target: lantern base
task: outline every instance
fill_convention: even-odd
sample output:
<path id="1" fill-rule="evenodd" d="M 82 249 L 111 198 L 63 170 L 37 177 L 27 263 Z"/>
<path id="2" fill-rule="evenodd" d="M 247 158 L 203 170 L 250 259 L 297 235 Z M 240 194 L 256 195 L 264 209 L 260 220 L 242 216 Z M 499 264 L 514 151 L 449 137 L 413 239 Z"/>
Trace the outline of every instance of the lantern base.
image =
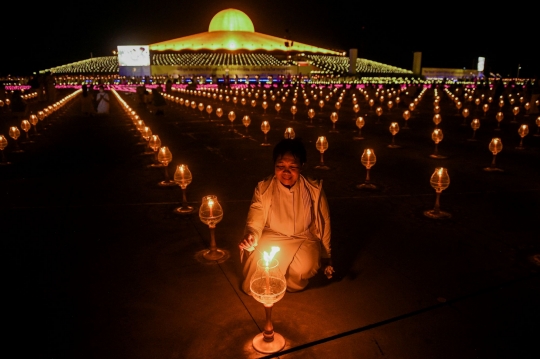
<path id="1" fill-rule="evenodd" d="M 147 151 L 145 152 L 139 154 L 141 155 L 152 155 L 156 154 L 152 151 Z"/>
<path id="2" fill-rule="evenodd" d="M 427 217 L 436 219 L 451 218 L 451 214 L 443 211 L 427 210 L 428 211 L 424 211 L 424 215 Z"/>
<path id="3" fill-rule="evenodd" d="M 447 156 L 436 154 L 431 154 L 429 157 L 437 159 L 445 159 L 449 157 Z"/>
<path id="4" fill-rule="evenodd" d="M 399 145 L 394 144 L 390 144 L 386 147 L 391 148 L 401 148 L 401 146 Z"/>
<path id="5" fill-rule="evenodd" d="M 281 334 L 274 332 L 274 337 L 273 341 L 269 342 L 265 342 L 263 333 L 260 333 L 254 337 L 253 341 L 253 345 L 254 349 L 261 353 L 265 353 L 266 354 L 271 353 L 275 353 L 281 351 L 285 346 L 285 339 Z"/>
<path id="6" fill-rule="evenodd" d="M 159 163 L 153 163 L 147 166 L 147 167 L 151 168 L 152 167 L 163 167 L 163 164 Z"/>
<path id="7" fill-rule="evenodd" d="M 163 187 L 165 187 L 178 186 L 178 185 L 175 181 L 169 180 L 164 180 L 160 182 L 159 181 L 158 186 Z"/>
<path id="8" fill-rule="evenodd" d="M 482 170 L 486 171 L 491 172 L 502 172 L 505 170 L 495 167 L 486 167 Z"/>
<path id="9" fill-rule="evenodd" d="M 207 250 L 207 251 L 203 253 L 203 258 L 209 261 L 215 261 L 219 260 L 225 256 L 225 252 L 223 250 L 219 249 L 214 249 L 216 250 Z"/>
<path id="10" fill-rule="evenodd" d="M 261 143 L 261 146 L 271 146 L 271 144 L 269 143 Z"/>
<path id="11" fill-rule="evenodd" d="M 357 136 L 353 137 L 353 140 L 364 140 L 365 138 L 360 136 Z"/>
<path id="12" fill-rule="evenodd" d="M 316 169 L 324 170 L 328 170 L 331 168 L 327 166 L 326 165 L 322 163 L 314 167 Z"/>
<path id="13" fill-rule="evenodd" d="M 523 146 L 516 146 L 515 149 L 518 150 L 524 150 L 527 148 Z"/>
<path id="14" fill-rule="evenodd" d="M 339 133 L 339 131 L 337 130 L 329 130 L 329 133 Z"/>
<path id="15" fill-rule="evenodd" d="M 364 183 L 356 185 L 356 188 L 364 190 L 376 190 L 378 188 L 375 184 L 369 183 Z"/>
<path id="16" fill-rule="evenodd" d="M 196 211 L 195 210 L 192 206 L 187 206 L 185 207 L 179 207 L 174 209 L 174 212 L 178 214 L 190 214 Z"/>

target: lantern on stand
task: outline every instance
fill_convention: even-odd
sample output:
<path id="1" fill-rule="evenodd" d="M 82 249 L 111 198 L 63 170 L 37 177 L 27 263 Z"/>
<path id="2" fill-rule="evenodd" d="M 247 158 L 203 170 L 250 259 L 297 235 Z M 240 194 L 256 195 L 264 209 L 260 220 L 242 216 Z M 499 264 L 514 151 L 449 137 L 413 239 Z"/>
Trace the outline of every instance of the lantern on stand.
<path id="1" fill-rule="evenodd" d="M 158 135 L 152 135 L 149 140 L 148 143 L 149 147 L 152 148 L 155 154 L 155 162 L 149 165 L 148 167 L 163 167 L 163 165 L 158 159 L 158 150 L 160 149 L 161 145 L 161 141 Z"/>
<path id="2" fill-rule="evenodd" d="M 10 165 L 11 163 L 7 161 L 5 156 L 4 149 L 7 147 L 8 143 L 7 139 L 4 135 L 0 134 L 0 146 L 1 158 L 0 165 Z"/>
<path id="3" fill-rule="evenodd" d="M 246 115 L 242 118 L 242 122 L 246 129 L 245 135 L 244 137 L 249 139 L 248 128 L 251 122 L 250 116 Z"/>
<path id="4" fill-rule="evenodd" d="M 491 152 L 492 152 L 493 156 L 493 158 L 490 166 L 484 168 L 484 171 L 493 172 L 493 171 L 502 172 L 503 170 L 497 167 L 496 166 L 496 157 L 498 153 L 502 150 L 503 146 L 501 141 L 500 138 L 493 138 L 489 144 L 488 147 Z"/>
<path id="5" fill-rule="evenodd" d="M 471 128 L 473 129 L 473 133 L 472 137 L 467 140 L 470 141 L 477 141 L 476 137 L 475 139 L 475 134 L 478 129 L 479 127 L 480 129 L 480 120 L 478 119 L 473 119 L 471 122 Z"/>
<path id="6" fill-rule="evenodd" d="M 310 120 L 310 123 L 305 127 L 314 127 L 313 123 L 312 122 L 312 121 L 315 116 L 315 112 L 314 110 L 310 108 L 308 111 L 308 116 Z"/>
<path id="7" fill-rule="evenodd" d="M 264 142 L 260 144 L 262 145 L 260 146 L 271 146 L 271 145 L 267 140 L 267 133 L 268 133 L 270 129 L 270 125 L 268 121 L 263 121 L 261 124 L 261 130 L 264 134 Z"/>
<path id="8" fill-rule="evenodd" d="M 436 168 L 430 179 L 431 186 L 435 189 L 436 193 L 436 199 L 434 208 L 431 210 L 424 211 L 424 215 L 427 217 L 437 219 L 447 218 L 451 218 L 451 214 L 440 210 L 440 194 L 448 187 L 450 183 L 450 179 L 446 168 L 440 167 Z"/>
<path id="9" fill-rule="evenodd" d="M 380 118 L 382 115 L 383 111 L 382 107 L 377 107 L 375 113 L 376 111 L 377 118 L 377 122 L 376 120 L 375 124 L 381 124 L 382 122 L 381 123 Z"/>
<path id="10" fill-rule="evenodd" d="M 468 117 L 470 113 L 469 109 L 465 108 L 464 110 L 463 108 L 462 115 L 464 119 L 461 125 L 463 126 L 467 126 L 467 117 Z"/>
<path id="11" fill-rule="evenodd" d="M 231 124 L 229 131 L 232 132 L 234 132 L 234 128 L 233 123 L 236 117 L 234 111 L 230 111 L 228 114 L 228 118 Z"/>
<path id="12" fill-rule="evenodd" d="M 250 291 L 253 298 L 265 306 L 266 320 L 263 332 L 255 336 L 252 342 L 254 349 L 262 353 L 274 353 L 283 349 L 285 345 L 285 340 L 283 336 L 275 332 L 273 326 L 271 318 L 272 309 L 274 304 L 283 298 L 286 290 L 286 280 L 279 268 L 279 262 L 273 257 L 279 251 L 279 247 L 273 246 L 270 253 L 264 251 L 263 258 L 257 261 L 257 269 L 250 279 Z"/>
<path id="13" fill-rule="evenodd" d="M 325 165 L 323 156 L 324 152 L 328 149 L 328 142 L 325 136 L 319 136 L 316 142 L 316 147 L 317 149 L 320 153 L 320 163 L 314 168 L 319 169 L 326 170 L 330 169 L 329 167 Z"/>
<path id="14" fill-rule="evenodd" d="M 399 131 L 399 126 L 397 122 L 392 122 L 389 127 L 389 130 L 392 135 L 392 142 L 386 147 L 391 148 L 399 148 L 402 147 L 396 144 L 395 143 L 395 136 Z"/>
<path id="15" fill-rule="evenodd" d="M 18 143 L 18 139 L 20 136 L 20 130 L 15 126 L 11 126 L 9 130 L 9 135 L 15 142 L 15 149 L 11 151 L 14 153 L 21 153 L 25 151 L 21 149 Z"/>
<path id="16" fill-rule="evenodd" d="M 435 144 L 435 148 L 434 151 L 430 156 L 431 158 L 444 159 L 448 157 L 439 154 L 438 151 L 438 143 L 442 142 L 443 137 L 443 133 L 441 129 L 437 128 L 433 130 L 433 132 L 431 137 Z"/>
<path id="17" fill-rule="evenodd" d="M 192 182 L 192 174 L 189 169 L 187 165 L 181 164 L 177 166 L 174 176 L 174 181 L 181 187 L 182 191 L 182 203 L 181 207 L 177 207 L 173 212 L 180 214 L 190 214 L 195 211 L 194 207 L 188 205 L 186 195 L 186 189 L 188 185 Z"/>
<path id="18" fill-rule="evenodd" d="M 371 167 L 375 165 L 376 161 L 376 157 L 374 151 L 368 148 L 369 149 L 365 149 L 361 157 L 361 162 L 366 168 L 366 178 L 364 182 L 355 186 L 359 189 L 365 189 L 372 190 L 377 189 L 377 186 L 371 182 L 370 177 L 370 171 Z"/>
<path id="19" fill-rule="evenodd" d="M 210 248 L 203 253 L 203 258 L 209 261 L 214 261 L 222 259 L 225 255 L 224 251 L 217 248 L 215 237 L 215 230 L 216 224 L 222 220 L 223 216 L 223 211 L 216 195 L 207 195 L 202 198 L 202 203 L 199 212 L 200 220 L 209 227 L 211 236 Z"/>
<path id="20" fill-rule="evenodd" d="M 294 105 L 292 105 L 290 109 L 290 110 L 292 114 L 292 120 L 294 123 L 295 119 L 295 115 L 297 112 L 297 107 Z"/>
<path id="21" fill-rule="evenodd" d="M 518 134 L 520 135 L 521 139 L 519 145 L 515 148 L 519 150 L 524 150 L 525 148 L 523 145 L 523 140 L 525 136 L 529 133 L 529 129 L 527 124 L 522 124 L 518 129 Z"/>
<path id="22" fill-rule="evenodd" d="M 27 119 L 23 119 L 21 122 L 21 129 L 26 132 L 26 137 L 24 143 L 34 143 L 34 141 L 30 139 L 28 133 L 31 128 L 31 124 L 30 123 Z"/>
<path id="23" fill-rule="evenodd" d="M 364 138 L 361 131 L 365 124 L 365 121 L 363 117 L 359 116 L 355 121 L 355 123 L 358 129 L 358 135 L 353 137 L 353 140 L 363 140 Z"/>
<path id="24" fill-rule="evenodd" d="M 168 170 L 168 166 L 169 164 L 172 160 L 172 154 L 167 146 L 163 146 L 159 149 L 158 154 L 158 161 L 163 164 L 165 179 L 157 184 L 160 186 L 165 187 L 171 186 L 175 186 L 177 185 L 175 181 L 174 180 L 170 180 Z"/>
<path id="25" fill-rule="evenodd" d="M 332 125 L 332 130 L 328 131 L 330 132 L 333 133 L 337 133 L 340 132 L 335 129 L 335 125 L 338 120 L 338 113 L 336 112 L 332 112 L 330 116 L 330 118 L 332 122 L 333 126 Z"/>

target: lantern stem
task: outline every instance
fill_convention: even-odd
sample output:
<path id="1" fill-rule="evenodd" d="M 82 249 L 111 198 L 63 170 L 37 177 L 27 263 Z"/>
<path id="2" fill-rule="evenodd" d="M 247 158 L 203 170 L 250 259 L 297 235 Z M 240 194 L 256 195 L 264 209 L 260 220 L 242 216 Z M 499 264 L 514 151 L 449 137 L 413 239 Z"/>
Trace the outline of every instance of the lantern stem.
<path id="1" fill-rule="evenodd" d="M 494 154 L 492 160 L 491 167 L 494 168 L 496 167 L 496 154 Z"/>
<path id="2" fill-rule="evenodd" d="M 320 155 L 320 161 L 321 165 L 324 165 L 324 160 L 323 156 L 324 152 L 321 152 Z"/>
<path id="3" fill-rule="evenodd" d="M 440 196 L 441 192 L 442 191 L 438 190 L 436 192 L 436 198 L 435 205 L 433 211 L 434 214 L 438 214 L 440 211 Z"/>
<path id="4" fill-rule="evenodd" d="M 369 183 L 370 182 L 370 178 L 369 174 L 370 172 L 370 168 L 367 168 L 366 175 L 365 183 Z"/>
<path id="5" fill-rule="evenodd" d="M 183 208 L 187 208 L 188 207 L 187 203 L 186 192 L 186 188 L 184 185 L 182 188 L 183 201 L 182 199 L 182 206 Z"/>
<path id="6" fill-rule="evenodd" d="M 272 342 L 274 339 L 274 332 L 273 325 L 271 320 L 271 316 L 273 304 L 269 304 L 271 305 L 265 305 L 266 320 L 263 333 L 264 341 L 267 342 Z"/>
<path id="7" fill-rule="evenodd" d="M 165 177 L 165 181 L 168 182 L 169 180 L 168 166 L 164 165 L 164 171 Z"/>

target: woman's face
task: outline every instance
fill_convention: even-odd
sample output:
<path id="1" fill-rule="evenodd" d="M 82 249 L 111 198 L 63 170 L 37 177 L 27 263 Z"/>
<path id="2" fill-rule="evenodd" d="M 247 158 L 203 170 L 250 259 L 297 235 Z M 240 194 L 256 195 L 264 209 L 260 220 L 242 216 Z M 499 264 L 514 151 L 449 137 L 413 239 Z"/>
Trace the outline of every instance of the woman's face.
<path id="1" fill-rule="evenodd" d="M 275 165 L 275 175 L 282 185 L 289 187 L 294 185 L 298 179 L 301 171 L 301 165 L 298 160 L 293 157 L 290 153 L 286 153 L 286 154 L 276 160 Z"/>

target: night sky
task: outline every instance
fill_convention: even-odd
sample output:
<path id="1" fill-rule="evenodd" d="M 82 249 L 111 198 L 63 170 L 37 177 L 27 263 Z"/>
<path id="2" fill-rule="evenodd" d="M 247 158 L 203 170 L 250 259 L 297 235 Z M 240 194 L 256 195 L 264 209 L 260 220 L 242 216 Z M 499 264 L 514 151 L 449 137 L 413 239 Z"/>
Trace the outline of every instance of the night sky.
<path id="1" fill-rule="evenodd" d="M 229 1 L 206 0 L 186 1 L 117 0 L 80 2 L 56 1 L 40 2 L 31 5 L 22 1 L 10 3 L 2 15 L 3 45 L 0 63 L 0 75 L 26 75 L 36 71 L 94 57 L 111 55 L 118 45 L 145 45 L 207 31 L 212 17 L 225 8 L 236 8 L 246 13 L 254 23 L 255 31 L 294 40 L 316 46 L 346 51 L 351 48 L 357 48 L 360 57 L 407 69 L 412 69 L 413 52 L 422 52 L 422 67 L 460 68 L 475 69 L 478 56 L 486 57 L 486 70 L 504 76 L 516 76 L 518 69 L 521 77 L 540 76 L 539 34 L 534 9 L 518 4 L 509 8 L 503 8 L 493 2 L 482 5 L 472 5 L 467 2 L 455 2 L 433 3 L 429 8 L 422 8 L 419 2 L 409 2 L 395 6 L 392 2 L 372 1 L 363 3 L 359 1 L 249 1 L 245 0 Z"/>

